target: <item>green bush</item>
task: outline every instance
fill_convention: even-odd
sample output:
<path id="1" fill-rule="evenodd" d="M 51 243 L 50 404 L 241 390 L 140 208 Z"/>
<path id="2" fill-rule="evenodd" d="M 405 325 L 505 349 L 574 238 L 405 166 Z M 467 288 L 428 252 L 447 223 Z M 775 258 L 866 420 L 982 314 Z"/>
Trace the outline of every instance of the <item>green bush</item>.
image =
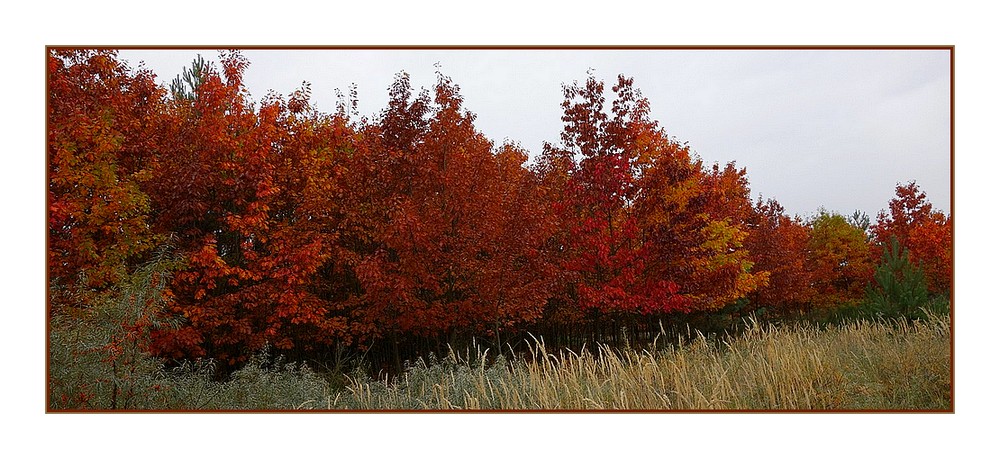
<path id="1" fill-rule="evenodd" d="M 160 317 L 164 304 L 162 294 L 170 278 L 169 273 L 180 266 L 180 262 L 164 253 L 141 267 L 116 287 L 87 304 L 52 311 L 50 315 L 48 393 L 48 409 L 54 411 L 73 410 L 276 410 L 326 406 L 329 390 L 327 382 L 304 365 L 285 363 L 281 357 L 271 357 L 266 349 L 251 358 L 246 365 L 228 376 L 225 381 L 216 380 L 215 362 L 208 360 L 176 362 L 169 367 L 148 353 L 151 329 L 177 325 Z"/>
<path id="2" fill-rule="evenodd" d="M 74 409 L 133 409 L 145 403 L 142 399 L 156 383 L 155 376 L 161 369 L 161 364 L 147 353 L 151 329 L 175 325 L 160 318 L 163 301 L 162 292 L 169 281 L 169 273 L 180 265 L 164 249 L 153 261 L 142 266 L 108 292 L 91 296 L 90 304 L 82 304 L 50 311 L 49 346 L 49 409 L 57 410 Z"/>

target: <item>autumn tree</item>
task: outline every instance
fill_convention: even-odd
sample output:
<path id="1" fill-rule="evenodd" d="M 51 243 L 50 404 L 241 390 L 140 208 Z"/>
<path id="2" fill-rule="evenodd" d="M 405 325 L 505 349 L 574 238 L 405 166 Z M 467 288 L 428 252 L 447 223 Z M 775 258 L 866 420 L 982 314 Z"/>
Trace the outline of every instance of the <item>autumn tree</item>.
<path id="1" fill-rule="evenodd" d="M 810 236 L 807 247 L 807 268 L 812 274 L 812 287 L 816 294 L 813 303 L 822 307 L 831 306 L 859 299 L 864 293 L 865 286 L 871 281 L 874 265 L 864 231 L 860 228 L 850 224 L 845 216 L 835 213 L 831 213 L 821 210 L 810 222 Z"/>
<path id="2" fill-rule="evenodd" d="M 544 244 L 548 260 L 553 267 L 555 287 L 548 297 L 542 320 L 545 326 L 554 326 L 565 327 L 582 322 L 585 316 L 584 311 L 577 306 L 576 291 L 572 286 L 576 281 L 575 273 L 567 268 L 572 251 L 570 227 L 576 221 L 570 206 L 569 181 L 575 173 L 577 165 L 572 153 L 545 141 L 541 153 L 530 166 L 532 174 L 535 178 L 540 201 L 545 204 L 543 211 L 548 227 Z"/>
<path id="3" fill-rule="evenodd" d="M 351 251 L 365 232 L 360 230 L 358 214 L 370 206 L 358 190 L 372 187 L 369 158 L 364 140 L 345 112 L 330 115 L 319 112 L 310 102 L 311 90 L 305 83 L 286 100 L 273 96 L 264 107 L 275 107 L 279 138 L 273 176 L 277 192 L 269 203 L 269 235 L 262 243 L 263 253 L 259 263 L 268 275 L 268 288 L 279 293 L 275 309 L 276 335 L 285 340 L 284 348 L 295 344 L 296 349 L 308 352 L 319 346 L 328 346 L 338 342 L 352 344 L 355 335 L 350 326 L 350 305 L 359 295 L 357 279 L 352 270 L 357 259 Z"/>
<path id="4" fill-rule="evenodd" d="M 753 260 L 745 245 L 749 232 L 747 223 L 754 209 L 750 197 L 749 185 L 745 168 L 738 168 L 731 162 L 722 167 L 716 164 L 704 172 L 703 195 L 693 203 L 695 209 L 701 208 L 695 219 L 703 224 L 699 232 L 701 240 L 692 254 L 691 260 L 695 270 L 689 281 L 697 304 L 708 310 L 718 309 L 742 298 L 762 285 L 767 285 L 770 271 L 753 270 Z"/>
<path id="5" fill-rule="evenodd" d="M 583 85 L 575 84 L 564 87 L 564 129 L 561 148 L 548 147 L 538 167 L 547 183 L 565 183 L 556 203 L 563 213 L 560 219 L 568 227 L 563 237 L 563 265 L 571 286 L 567 300 L 576 302 L 585 310 L 651 313 L 684 310 L 716 310 L 744 296 L 766 281 L 767 273 L 751 271 L 752 262 L 742 243 L 748 234 L 744 224 L 752 210 L 745 171 L 730 164 L 706 169 L 687 147 L 670 138 L 649 115 L 649 103 L 633 85 L 633 80 L 621 76 L 611 91 L 616 95 L 609 114 L 604 109 L 604 85 L 591 76 Z"/>
<path id="6" fill-rule="evenodd" d="M 784 208 L 773 198 L 765 202 L 761 197 L 755 206 L 747 222 L 749 233 L 745 244 L 751 256 L 754 272 L 768 272 L 767 284 L 759 286 L 749 297 L 754 305 L 773 308 L 780 313 L 805 309 L 813 296 L 811 282 L 812 274 L 807 268 L 808 243 L 810 239 L 809 228 L 798 217 L 792 218 L 784 213 Z"/>
<path id="7" fill-rule="evenodd" d="M 528 158 L 523 149 L 507 144 L 497 148 L 474 127 L 475 115 L 463 107 L 458 86 L 439 72 L 432 102 L 424 93 L 413 99 L 407 75 L 400 74 L 390 91 L 390 104 L 377 124 L 378 151 L 372 154 L 384 162 L 378 167 L 385 178 L 379 200 L 388 212 L 373 216 L 377 230 L 373 250 L 363 255 L 356 269 L 364 294 L 363 316 L 359 317 L 362 329 L 373 336 L 398 334 L 437 337 L 484 332 L 495 335 L 507 327 L 535 319 L 540 313 L 548 289 L 541 243 L 545 235 L 540 232 L 542 203 L 537 199 L 534 178 L 521 164 Z"/>
<path id="8" fill-rule="evenodd" d="M 896 195 L 889 203 L 889 212 L 880 211 L 873 229 L 873 240 L 882 246 L 875 250 L 880 256 L 882 247 L 889 247 L 892 238 L 896 239 L 902 247 L 906 249 L 909 259 L 920 266 L 926 275 L 930 292 L 937 294 L 951 292 L 952 266 L 952 229 L 951 218 L 940 211 L 933 209 L 925 194 L 914 181 L 904 185 L 896 185 Z"/>
<path id="9" fill-rule="evenodd" d="M 679 286 L 678 292 L 687 301 L 687 310 L 710 311 L 717 310 L 742 298 L 767 282 L 768 271 L 754 270 L 750 253 L 744 245 L 749 233 L 747 223 L 753 211 L 745 169 L 739 168 L 733 163 L 705 168 L 700 160 L 691 154 L 690 149 L 661 133 L 649 146 L 648 161 L 644 164 L 639 195 L 636 204 L 643 233 L 651 248 L 650 260 L 655 260 L 649 271 L 657 279 L 669 279 Z"/>
<path id="10" fill-rule="evenodd" d="M 564 186 L 555 205 L 560 214 L 557 218 L 566 226 L 561 240 L 563 277 L 569 291 L 562 295 L 584 311 L 607 313 L 666 312 L 683 306 L 683 298 L 675 294 L 677 286 L 671 279 L 649 275 L 647 268 L 650 250 L 649 242 L 643 238 L 634 206 L 639 189 L 637 181 L 641 161 L 648 161 L 649 143 L 656 141 L 656 125 L 648 118 L 648 102 L 632 86 L 632 80 L 621 76 L 612 90 L 616 96 L 609 115 L 605 110 L 604 84 L 590 75 L 585 83 L 564 86 L 562 145 L 558 149 L 549 145 L 540 166 L 548 187 L 558 183 Z"/>
<path id="11" fill-rule="evenodd" d="M 483 198 L 481 245 L 476 255 L 474 269 L 477 274 L 477 285 L 481 314 L 476 325 L 477 331 L 486 327 L 487 335 L 493 335 L 499 348 L 501 332 L 519 329 L 538 320 L 557 280 L 556 271 L 547 242 L 554 229 L 543 195 L 534 176 L 524 166 L 528 158 L 527 152 L 517 146 L 507 143 L 494 150 L 494 156 L 479 177 L 484 189 L 476 194 Z"/>
<path id="12" fill-rule="evenodd" d="M 176 235 L 188 267 L 176 274 L 169 293 L 172 297 L 170 312 L 186 318 L 184 328 L 158 335 L 156 342 L 161 354 L 175 356 L 213 356 L 226 366 L 235 364 L 268 343 L 283 351 L 307 349 L 314 344 L 328 344 L 343 334 L 345 320 L 316 289 L 316 273 L 334 258 L 342 210 L 336 200 L 343 191 L 340 157 L 350 154 L 350 129 L 337 121 L 319 117 L 309 110 L 307 85 L 286 102 L 276 95 L 263 99 L 258 109 L 248 102 L 241 78 L 249 62 L 236 52 L 222 53 L 221 73 L 208 65 L 191 97 L 174 98 L 163 127 L 166 141 L 154 163 L 159 180 L 149 186 L 157 230 Z"/>
<path id="13" fill-rule="evenodd" d="M 48 256 L 49 277 L 54 287 L 52 298 L 54 306 L 70 302 L 71 292 L 100 292 L 122 279 L 145 252 L 156 244 L 157 239 L 149 226 L 150 201 L 142 187 L 152 176 L 146 162 L 156 137 L 153 131 L 162 106 L 164 91 L 155 84 L 153 75 L 145 70 L 133 71 L 118 60 L 115 52 L 99 50 L 57 50 L 49 53 L 47 162 L 48 166 Z"/>

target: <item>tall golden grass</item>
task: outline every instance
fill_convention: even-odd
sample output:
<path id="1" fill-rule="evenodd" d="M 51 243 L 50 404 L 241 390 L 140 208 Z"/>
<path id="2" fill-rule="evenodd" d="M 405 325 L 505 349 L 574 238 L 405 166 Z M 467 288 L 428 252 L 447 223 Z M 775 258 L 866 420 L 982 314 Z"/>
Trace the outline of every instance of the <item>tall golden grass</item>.
<path id="1" fill-rule="evenodd" d="M 809 325 L 772 326 L 750 322 L 747 333 L 725 340 L 710 340 L 697 333 L 690 342 L 654 346 L 656 350 L 615 350 L 604 346 L 594 349 L 550 351 L 540 339 L 532 343 L 529 358 L 511 361 L 500 358 L 487 365 L 488 351 L 460 356 L 453 353 L 441 361 L 420 362 L 394 381 L 352 377 L 345 389 L 323 400 L 308 401 L 299 408 L 373 410 L 465 409 L 482 410 L 889 410 L 952 411 L 950 326 L 946 316 L 921 321 L 861 321 L 823 329 Z"/>

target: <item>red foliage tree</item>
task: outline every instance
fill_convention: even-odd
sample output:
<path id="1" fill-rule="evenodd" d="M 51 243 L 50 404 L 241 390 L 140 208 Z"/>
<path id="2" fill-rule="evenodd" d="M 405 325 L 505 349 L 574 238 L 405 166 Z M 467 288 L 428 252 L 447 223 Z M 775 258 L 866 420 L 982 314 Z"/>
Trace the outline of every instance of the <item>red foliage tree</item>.
<path id="1" fill-rule="evenodd" d="M 356 270 L 363 294 L 358 320 L 362 333 L 374 337 L 396 333 L 426 336 L 487 331 L 491 333 L 539 317 L 548 289 L 542 244 L 545 235 L 537 231 L 543 223 L 542 203 L 536 199 L 536 188 L 529 171 L 522 167 L 527 154 L 508 144 L 497 150 L 474 126 L 475 115 L 463 108 L 459 88 L 443 75 L 438 76 L 433 104 L 423 94 L 412 101 L 408 77 L 402 73 L 390 90 L 390 104 L 375 130 L 377 139 L 376 165 L 385 180 L 375 201 L 383 203 L 388 213 L 373 215 L 374 249 L 362 254 Z"/>
<path id="2" fill-rule="evenodd" d="M 640 152 L 641 175 L 635 210 L 641 219 L 640 228 L 651 249 L 648 272 L 651 277 L 676 283 L 678 292 L 685 299 L 688 310 L 713 311 L 744 297 L 766 281 L 767 271 L 754 271 L 751 256 L 744 246 L 749 230 L 746 225 L 753 211 L 745 169 L 737 169 L 733 162 L 721 167 L 714 165 L 706 171 L 699 159 L 692 157 L 688 147 L 668 138 L 654 123 L 644 123 L 646 135 L 637 136 Z"/>
<path id="3" fill-rule="evenodd" d="M 656 126 L 648 117 L 648 103 L 632 86 L 632 80 L 621 77 L 612 89 L 615 94 L 610 117 L 604 110 L 604 85 L 591 75 L 582 86 L 576 83 L 564 87 L 562 148 L 548 147 L 542 168 L 548 182 L 564 185 L 555 208 L 562 214 L 557 218 L 567 226 L 562 236 L 562 266 L 569 290 L 562 296 L 586 311 L 636 313 L 667 312 L 684 307 L 684 299 L 676 294 L 677 287 L 672 279 L 649 275 L 648 266 L 650 248 L 640 229 L 634 206 L 639 189 L 636 180 L 642 161 L 648 162 L 650 143 L 655 142 Z"/>
<path id="4" fill-rule="evenodd" d="M 952 262 L 952 229 L 951 218 L 940 211 L 933 209 L 931 204 L 915 182 L 911 182 L 905 185 L 896 185 L 896 196 L 889 203 L 889 212 L 880 212 L 873 230 L 873 240 L 882 246 L 888 244 L 892 238 L 896 238 L 902 247 L 908 249 L 911 261 L 920 265 L 927 279 L 929 291 L 936 294 L 947 293 L 951 291 L 953 273 Z M 881 247 L 876 250 L 881 255 Z"/>
<path id="5" fill-rule="evenodd" d="M 477 275 L 476 283 L 480 314 L 476 326 L 477 332 L 485 328 L 499 340 L 499 333 L 535 322 L 539 318 L 554 287 L 556 270 L 546 245 L 549 236 L 554 230 L 547 207 L 533 174 L 523 167 L 528 158 L 526 151 L 506 143 L 496 151 L 494 157 L 485 162 L 487 169 L 480 171 L 479 180 L 483 189 L 475 194 L 483 201 L 482 230 L 478 237 L 480 244 L 472 269 Z"/>
<path id="6" fill-rule="evenodd" d="M 765 202 L 759 199 L 748 221 L 749 232 L 746 245 L 754 264 L 753 268 L 754 272 L 768 273 L 767 283 L 758 287 L 750 296 L 752 303 L 758 306 L 772 307 L 779 313 L 805 309 L 813 296 L 812 287 L 812 274 L 807 268 L 807 253 L 809 238 L 809 228 L 797 218 L 792 218 L 784 214 L 784 209 L 778 202 L 772 199 Z"/>
<path id="7" fill-rule="evenodd" d="M 157 243 L 148 223 L 149 198 L 140 188 L 151 176 L 146 164 L 151 145 L 156 141 L 152 131 L 160 112 L 164 91 L 156 85 L 152 74 L 143 70 L 134 72 L 118 60 L 113 51 L 73 50 L 54 50 L 48 57 L 49 76 L 48 87 L 48 241 L 49 275 L 54 287 L 52 299 L 55 306 L 68 302 L 72 291 L 99 292 L 122 279 L 136 259 Z"/>
<path id="8" fill-rule="evenodd" d="M 163 125 L 170 143 L 163 144 L 155 163 L 158 180 L 149 187 L 154 203 L 157 229 L 177 236 L 180 249 L 187 254 L 187 267 L 176 274 L 170 292 L 173 301 L 170 311 L 187 319 L 181 330 L 160 332 L 155 342 L 160 353 L 176 356 L 213 356 L 225 364 L 234 364 L 268 343 L 283 351 L 328 343 L 343 334 L 344 320 L 314 288 L 315 274 L 334 257 L 340 207 L 334 204 L 343 187 L 337 178 L 343 174 L 337 162 L 351 133 L 343 123 L 309 116 L 307 87 L 293 95 L 288 104 L 275 96 L 264 100 L 256 111 L 246 100 L 241 76 L 249 63 L 238 53 L 222 53 L 222 75 L 209 67 L 190 98 L 176 97 Z"/>

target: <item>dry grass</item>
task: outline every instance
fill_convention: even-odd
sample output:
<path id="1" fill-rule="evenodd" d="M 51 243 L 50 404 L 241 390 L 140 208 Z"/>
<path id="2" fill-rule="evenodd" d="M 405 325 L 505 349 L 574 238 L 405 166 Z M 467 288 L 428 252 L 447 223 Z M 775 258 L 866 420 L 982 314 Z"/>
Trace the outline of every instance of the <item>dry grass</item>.
<path id="1" fill-rule="evenodd" d="M 485 355 L 450 356 L 442 361 L 413 366 L 396 382 L 357 377 L 343 390 L 323 402 L 310 401 L 310 408 L 369 410 L 468 409 L 503 410 L 952 410 L 950 363 L 950 328 L 946 317 L 917 322 L 857 322 L 823 330 L 808 326 L 775 327 L 752 324 L 747 334 L 716 344 L 697 334 L 690 344 L 662 346 L 656 351 L 615 351 L 605 347 L 594 350 L 548 352 L 542 340 L 535 342 L 529 359 L 513 362 L 500 359 L 487 366 Z"/>

